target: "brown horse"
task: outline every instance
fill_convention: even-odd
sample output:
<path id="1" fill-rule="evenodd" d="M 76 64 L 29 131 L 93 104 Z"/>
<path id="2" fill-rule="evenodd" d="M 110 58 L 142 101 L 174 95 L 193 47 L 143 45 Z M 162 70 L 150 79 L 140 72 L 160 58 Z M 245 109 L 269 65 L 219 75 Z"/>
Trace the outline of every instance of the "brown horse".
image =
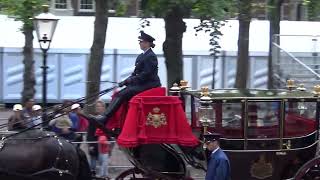
<path id="1" fill-rule="evenodd" d="M 91 174 L 88 162 L 83 151 L 64 139 L 56 136 L 55 134 L 49 132 L 38 130 L 31 130 L 6 139 L 0 142 L 0 179 L 11 180 L 35 180 L 39 179 L 44 180 L 91 180 Z"/>

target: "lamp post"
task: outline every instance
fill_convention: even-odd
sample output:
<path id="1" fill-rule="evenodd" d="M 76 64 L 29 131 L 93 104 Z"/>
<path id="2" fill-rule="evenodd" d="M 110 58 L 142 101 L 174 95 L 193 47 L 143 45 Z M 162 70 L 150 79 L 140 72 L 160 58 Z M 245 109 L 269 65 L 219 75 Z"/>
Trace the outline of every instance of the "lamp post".
<path id="1" fill-rule="evenodd" d="M 37 16 L 33 18 L 34 28 L 35 28 L 40 47 L 43 53 L 43 64 L 41 68 L 43 69 L 42 74 L 42 98 L 43 114 L 42 118 L 43 122 L 46 122 L 47 118 L 46 110 L 47 104 L 47 67 L 48 69 L 47 62 L 47 53 L 50 47 L 51 42 L 59 19 L 55 16 L 53 14 L 49 13 L 49 6 L 47 5 L 43 5 L 43 13 L 42 13 Z"/>

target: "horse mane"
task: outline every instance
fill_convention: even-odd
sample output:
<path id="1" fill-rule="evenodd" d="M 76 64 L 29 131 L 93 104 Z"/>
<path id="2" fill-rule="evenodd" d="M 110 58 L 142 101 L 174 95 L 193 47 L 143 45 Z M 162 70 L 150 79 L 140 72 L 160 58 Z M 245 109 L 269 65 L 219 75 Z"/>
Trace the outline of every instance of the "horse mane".
<path id="1" fill-rule="evenodd" d="M 48 137 L 52 137 L 57 135 L 53 132 L 49 131 L 44 131 L 40 129 L 31 129 L 22 133 L 17 132 L 17 134 L 15 136 L 7 138 L 9 139 L 7 140 L 12 139 L 22 139 L 35 138 Z"/>

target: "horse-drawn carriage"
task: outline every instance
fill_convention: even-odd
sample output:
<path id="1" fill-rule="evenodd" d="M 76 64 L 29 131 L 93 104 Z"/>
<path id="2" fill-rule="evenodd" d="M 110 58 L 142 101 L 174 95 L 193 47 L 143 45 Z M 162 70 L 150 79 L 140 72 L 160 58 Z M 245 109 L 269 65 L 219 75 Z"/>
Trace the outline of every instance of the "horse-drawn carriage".
<path id="1" fill-rule="evenodd" d="M 319 87 L 317 86 L 314 92 L 307 92 L 305 88 L 296 88 L 289 80 L 288 90 L 275 90 L 235 89 L 213 90 L 205 92 L 210 98 L 206 101 L 200 100 L 199 116 L 197 116 L 195 105 L 201 97 L 201 92 L 197 91 L 187 91 L 180 94 L 191 95 L 192 122 L 191 126 L 195 129 L 201 126 L 205 126 L 208 130 L 222 134 L 221 146 L 227 154 L 230 160 L 233 180 L 250 179 L 315 179 L 320 178 L 320 173 L 318 168 L 319 162 L 317 154 L 319 131 Z"/>
<path id="2" fill-rule="evenodd" d="M 195 168 L 206 170 L 206 157 L 203 149 L 202 138 L 205 133 L 214 132 L 222 135 L 220 144 L 230 159 L 231 167 L 231 179 L 235 180 L 252 179 L 264 179 L 268 180 L 283 179 L 320 179 L 320 160 L 317 155 L 318 150 L 319 128 L 320 86 L 316 86 L 312 93 L 301 87 L 296 88 L 292 81 L 288 81 L 287 89 L 279 90 L 235 89 L 220 89 L 210 90 L 206 88 L 199 90 L 189 90 L 184 81 L 181 87 L 173 87 L 170 94 L 181 100 L 185 115 L 189 117 L 189 120 L 179 117 L 187 121 L 198 141 L 199 145 L 181 143 L 177 141 L 173 144 L 165 141 L 150 144 L 143 141 L 139 144 L 135 138 L 133 147 L 123 148 L 136 167 L 120 174 L 119 179 L 129 177 L 133 179 L 140 179 L 135 174 L 140 174 L 141 179 L 188 179 L 186 165 L 189 164 Z M 148 110 L 140 118 L 148 119 Z M 181 111 L 174 109 L 175 116 Z M 151 96 L 146 99 L 158 98 L 156 96 Z M 161 101 L 157 100 L 155 104 L 160 105 Z M 192 138 L 185 140 L 192 142 Z M 131 115 L 129 111 L 127 118 Z M 120 135 L 118 140 L 122 141 Z M 165 95 L 164 99 L 169 97 Z"/>
<path id="3" fill-rule="evenodd" d="M 166 89 L 162 88 L 151 89 L 132 98 L 128 105 L 123 105 L 113 118 L 107 124 L 107 129 L 120 128 L 121 132 L 117 137 L 118 144 L 135 167 L 122 172 L 116 179 L 189 179 L 190 175 L 187 169 L 187 165 L 206 171 L 206 154 L 203 148 L 203 135 L 212 132 L 221 134 L 220 146 L 226 153 L 230 160 L 231 166 L 231 180 L 286 179 L 320 179 L 320 160 L 317 155 L 318 150 L 319 128 L 320 86 L 316 86 L 312 93 L 301 87 L 297 88 L 289 81 L 286 90 L 229 89 L 220 89 L 210 90 L 206 87 L 199 90 L 189 90 L 185 81 L 181 81 L 181 87 L 175 86 L 170 89 L 170 96 L 166 96 Z M 0 162 L 2 157 L 0 152 Z M 63 174 L 67 172 L 59 172 Z"/>

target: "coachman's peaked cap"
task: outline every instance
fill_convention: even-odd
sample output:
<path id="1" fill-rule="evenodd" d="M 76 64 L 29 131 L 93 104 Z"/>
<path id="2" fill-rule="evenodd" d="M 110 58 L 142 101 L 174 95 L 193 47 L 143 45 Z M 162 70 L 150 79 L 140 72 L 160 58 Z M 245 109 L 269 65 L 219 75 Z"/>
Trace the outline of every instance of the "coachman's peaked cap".
<path id="1" fill-rule="evenodd" d="M 147 34 L 143 31 L 140 31 L 141 35 L 138 37 L 139 39 L 144 41 L 151 42 L 152 43 L 155 39 L 151 36 Z"/>
<path id="2" fill-rule="evenodd" d="M 213 133 L 209 134 L 205 134 L 204 137 L 205 141 L 219 141 L 221 136 L 220 134 L 216 133 Z"/>

